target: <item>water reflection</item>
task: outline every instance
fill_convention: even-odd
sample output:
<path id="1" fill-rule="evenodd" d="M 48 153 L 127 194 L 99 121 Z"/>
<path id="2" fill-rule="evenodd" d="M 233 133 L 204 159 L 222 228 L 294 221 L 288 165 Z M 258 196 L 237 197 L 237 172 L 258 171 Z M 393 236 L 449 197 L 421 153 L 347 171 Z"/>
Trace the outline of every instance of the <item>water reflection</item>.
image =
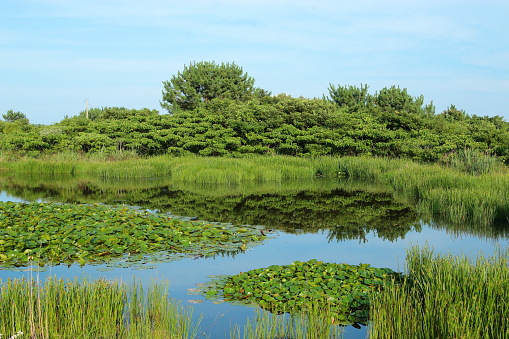
<path id="1" fill-rule="evenodd" d="M 36 181 L 32 177 L 28 181 L 26 177 L 11 177 L 2 179 L 0 187 L 10 194 L 29 201 L 43 199 L 49 201 L 76 203 L 128 204 L 181 216 L 194 217 L 204 220 L 226 222 L 235 224 L 261 225 L 288 233 L 299 234 L 327 230 L 329 241 L 340 241 L 348 239 L 359 239 L 366 242 L 366 234 L 373 231 L 381 238 L 393 241 L 404 236 L 408 232 L 419 227 L 419 219 L 414 207 L 402 201 L 397 201 L 387 190 L 362 183 L 322 179 L 296 183 L 247 186 L 232 186 L 188 185 L 166 182 L 162 179 L 156 180 L 143 180 L 134 182 L 107 181 L 73 178 L 40 178 Z"/>
<path id="2" fill-rule="evenodd" d="M 188 290 L 197 284 L 208 281 L 210 275 L 234 274 L 251 269 L 314 259 L 330 262 L 351 264 L 368 263 L 375 267 L 388 267 L 397 271 L 404 271 L 405 250 L 413 244 L 429 243 L 439 253 L 464 253 L 476 255 L 480 250 L 487 254 L 493 253 L 498 246 L 505 247 L 509 246 L 507 227 L 494 225 L 489 228 L 480 228 L 475 225 L 445 225 L 438 220 L 434 220 L 417 204 L 394 195 L 386 189 L 365 183 L 320 179 L 282 184 L 251 184 L 240 186 L 186 185 L 163 178 L 151 179 L 105 181 L 99 178 L 77 177 L 19 176 L 0 177 L 1 200 L 21 201 L 46 201 L 76 203 L 95 203 L 136 205 L 148 209 L 206 220 L 266 226 L 277 231 L 277 236 L 262 245 L 234 255 L 229 253 L 211 258 L 185 258 L 179 261 L 161 263 L 156 266 L 138 267 L 144 270 L 103 266 L 58 266 L 37 274 L 42 278 L 47 275 L 67 277 L 100 277 L 130 281 L 134 277 L 147 281 L 154 279 L 170 280 L 170 295 L 185 302 L 201 297 L 188 295 Z M 205 314 L 202 329 L 215 338 L 222 338 L 234 324 L 244 324 L 246 316 L 253 316 L 253 309 L 226 304 L 217 305 L 205 300 L 194 305 L 195 315 Z M 0 270 L 0 278 L 15 277 L 28 277 L 33 271 L 17 272 Z M 349 328 L 347 338 L 366 338 L 365 329 L 359 331 Z"/>
<path id="3" fill-rule="evenodd" d="M 509 237 L 509 223 L 506 218 L 488 226 L 463 222 L 456 224 L 447 223 L 442 217 L 448 213 L 433 216 L 426 201 L 412 201 L 400 195 L 396 196 L 389 189 L 363 182 L 322 178 L 295 182 L 262 184 L 253 182 L 243 185 L 201 185 L 177 182 L 167 178 L 149 178 L 105 180 L 99 177 L 38 175 L 22 173 L 0 176 L 0 189 L 23 201 L 48 201 L 78 203 L 95 203 L 137 205 L 143 208 L 211 221 L 262 225 L 289 233 L 299 234 L 327 230 L 329 241 L 341 241 L 351 239 L 367 240 L 366 233 L 375 232 L 380 238 L 394 241 L 405 236 L 406 232 L 419 230 L 421 220 L 432 227 L 460 236 L 473 235 L 490 239 L 505 239 Z M 443 206 L 440 210 L 447 211 L 448 206 Z"/>

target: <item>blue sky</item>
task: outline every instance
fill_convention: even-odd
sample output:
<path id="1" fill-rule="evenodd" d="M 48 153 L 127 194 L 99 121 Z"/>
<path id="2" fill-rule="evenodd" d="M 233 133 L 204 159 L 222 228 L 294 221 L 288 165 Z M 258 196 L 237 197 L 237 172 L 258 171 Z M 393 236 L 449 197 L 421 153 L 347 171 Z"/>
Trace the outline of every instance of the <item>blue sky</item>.
<path id="1" fill-rule="evenodd" d="M 426 102 L 433 101 L 439 113 L 452 104 L 472 115 L 489 116 L 500 115 L 509 121 L 509 23 L 509 4 L 506 0 L 462 1 L 451 0 L 403 1 L 281 0 L 222 0 L 218 1 L 190 0 L 183 1 L 145 0 L 2 0 L 0 4 L 0 115 L 11 109 L 25 113 L 32 123 L 51 124 L 85 110 L 85 98 L 92 107 L 116 106 L 156 109 L 164 113 L 159 104 L 164 81 L 169 79 L 191 61 L 235 62 L 256 80 L 256 85 L 275 94 L 287 93 L 295 97 L 320 97 L 327 92 L 329 85 L 369 85 L 371 93 L 396 84 L 414 96 L 424 95 Z"/>

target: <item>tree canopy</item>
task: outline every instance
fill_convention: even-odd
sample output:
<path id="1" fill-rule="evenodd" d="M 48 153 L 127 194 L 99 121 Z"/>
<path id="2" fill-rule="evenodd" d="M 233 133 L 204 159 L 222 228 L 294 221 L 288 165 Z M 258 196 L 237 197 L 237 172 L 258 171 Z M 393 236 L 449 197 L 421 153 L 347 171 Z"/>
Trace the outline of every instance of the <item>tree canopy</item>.
<path id="1" fill-rule="evenodd" d="M 26 119 L 27 119 L 26 115 L 25 114 L 18 111 L 9 110 L 4 114 L 2 115 L 3 119 L 8 122 L 12 122 L 17 120 Z"/>
<path id="2" fill-rule="evenodd" d="M 294 98 L 283 94 L 274 96 L 254 86 L 254 79 L 233 63 L 193 62 L 164 84 L 162 106 L 172 114 L 161 114 L 155 110 L 143 109 L 139 110 L 122 107 L 106 107 L 85 112 L 50 126 L 33 125 L 19 112 L 10 111 L 3 115 L 5 121 L 0 121 L 0 151 L 9 155 L 38 156 L 49 153 L 72 151 L 85 154 L 154 156 L 163 154 L 243 157 L 252 154 L 277 154 L 293 156 L 330 156 L 361 155 L 391 157 L 405 157 L 423 161 L 451 162 L 453 155 L 466 149 L 475 151 L 480 156 L 494 156 L 509 164 L 509 124 L 501 117 L 484 117 L 468 114 L 452 105 L 442 113 L 436 115 L 433 103 L 425 104 L 422 96 L 413 97 L 404 89 L 394 86 L 382 89 L 372 94 L 368 93 L 368 86 L 330 86 L 328 96 L 320 99 Z"/>
<path id="3" fill-rule="evenodd" d="M 217 64 L 214 62 L 193 62 L 188 66 L 184 66 L 183 71 L 179 72 L 168 81 L 164 81 L 163 99 L 160 103 L 162 107 L 172 113 L 181 110 L 189 111 L 195 109 L 202 103 L 206 103 L 216 98 L 239 100 L 242 101 L 253 97 L 267 94 L 267 92 L 254 87 L 255 80 L 234 63 L 225 63 Z"/>

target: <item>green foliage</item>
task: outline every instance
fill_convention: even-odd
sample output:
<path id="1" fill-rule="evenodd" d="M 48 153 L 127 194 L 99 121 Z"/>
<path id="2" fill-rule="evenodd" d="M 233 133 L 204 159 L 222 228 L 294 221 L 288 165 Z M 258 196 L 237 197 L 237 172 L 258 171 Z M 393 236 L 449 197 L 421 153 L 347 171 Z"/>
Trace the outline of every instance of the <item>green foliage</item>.
<path id="1" fill-rule="evenodd" d="M 407 93 L 407 89 L 401 89 L 395 86 L 388 88 L 384 88 L 373 95 L 369 94 L 367 85 L 361 85 L 360 87 L 352 86 L 340 86 L 336 87 L 330 83 L 329 90 L 330 100 L 336 103 L 337 105 L 350 111 L 357 111 L 362 108 L 368 108 L 372 109 L 377 107 L 384 111 L 392 112 L 397 114 L 402 112 L 423 114 L 432 115 L 436 112 L 432 103 L 424 106 L 424 96 L 414 98 Z"/>
<path id="2" fill-rule="evenodd" d="M 207 103 L 216 98 L 239 100 L 244 100 L 249 99 L 258 94 L 267 95 L 262 91 L 255 88 L 254 85 L 255 80 L 234 63 L 225 63 L 217 64 L 214 62 L 193 62 L 188 66 L 184 66 L 183 71 L 172 77 L 170 81 L 164 81 L 163 99 L 160 105 L 171 113 L 175 113 L 179 110 L 194 110 L 203 102 Z"/>
<path id="3" fill-rule="evenodd" d="M 25 114 L 18 111 L 9 110 L 4 114 L 2 115 L 3 119 L 8 122 L 12 122 L 23 119 L 26 120 L 27 120 L 27 118 Z"/>
<path id="4" fill-rule="evenodd" d="M 401 89 L 395 86 L 388 88 L 384 88 L 375 95 L 373 99 L 373 104 L 387 111 L 396 112 L 423 113 L 423 109 L 424 97 L 422 96 L 415 98 L 411 96 L 407 93 L 407 89 Z"/>
<path id="5" fill-rule="evenodd" d="M 458 110 L 454 105 L 450 105 L 447 109 L 440 114 L 441 115 L 445 117 L 447 119 L 459 121 L 464 120 L 469 117 L 468 116 L 465 111 L 461 110 Z"/>
<path id="6" fill-rule="evenodd" d="M 210 89 L 200 85 L 188 107 L 177 108 L 177 104 L 164 103 L 174 114 L 159 115 L 156 110 L 134 110 L 121 107 L 108 107 L 94 110 L 89 120 L 81 112 L 79 116 L 68 118 L 52 126 L 31 125 L 25 118 L 11 122 L 2 121 L 0 125 L 0 150 L 14 159 L 23 156 L 39 157 L 64 150 L 88 154 L 93 158 L 120 158 L 122 153 L 144 157 L 167 154 L 176 156 L 191 155 L 222 157 L 245 157 L 251 155 L 282 155 L 304 157 L 324 156 L 355 156 L 359 155 L 411 159 L 426 162 L 444 162 L 453 154 L 465 148 L 492 155 L 504 162 L 509 161 L 509 124 L 500 117 L 469 116 L 452 106 L 445 113 L 435 115 L 433 104 L 424 105 L 424 97 L 414 97 L 398 87 L 385 88 L 373 95 L 368 93 L 368 86 L 329 86 L 330 98 L 316 99 L 294 98 L 287 95 L 269 96 L 253 88 L 251 79 L 236 64 L 193 63 L 175 78 L 183 81 L 185 75 L 197 81 L 205 78 Z M 242 78 L 237 82 L 231 79 L 222 83 L 236 88 L 221 91 L 216 88 L 220 77 Z"/>
<path id="7" fill-rule="evenodd" d="M 78 262 L 82 264 L 108 262 L 113 258 L 129 253 L 128 261 L 136 262 L 145 254 L 164 251 L 170 254 L 186 253 L 190 255 L 210 256 L 219 251 L 229 250 L 233 251 L 245 250 L 250 242 L 260 242 L 264 237 L 259 231 L 245 227 L 238 227 L 200 222 L 184 221 L 150 213 L 137 211 L 126 207 L 114 207 L 96 204 L 90 205 L 83 205 L 36 203 L 31 204 L 6 202 L 0 204 L 0 264 L 4 267 L 26 266 L 31 262 L 41 265 Z"/>
<path id="8" fill-rule="evenodd" d="M 81 132 L 74 138 L 73 142 L 77 150 L 81 150 L 85 152 L 98 151 L 104 148 L 109 148 L 113 145 L 113 141 L 109 136 L 97 133 L 87 133 Z"/>
<path id="9" fill-rule="evenodd" d="M 254 319 L 248 319 L 243 328 L 236 326 L 230 331 L 230 339 L 278 338 L 307 339 L 320 339 L 343 338 L 343 327 L 336 324 L 333 312 L 325 306 L 317 303 L 313 304 L 304 306 L 300 311 L 291 315 L 285 314 L 275 314 L 259 309 L 256 310 L 256 315 Z"/>
<path id="10" fill-rule="evenodd" d="M 376 339 L 381 338 L 387 339 L 406 338 L 424 339 L 431 338 L 463 338 L 467 339 L 488 338 L 509 338 L 509 325 L 507 321 L 509 310 L 506 306 L 509 301 L 509 271 L 506 251 L 489 258 L 479 255 L 474 262 L 465 256 L 438 255 L 428 248 L 413 247 L 407 251 L 408 278 L 403 285 L 389 286 L 373 300 L 371 311 L 370 338 Z"/>
<path id="11" fill-rule="evenodd" d="M 267 268 L 254 269 L 231 276 L 213 283 L 204 292 L 205 296 L 211 299 L 221 298 L 227 301 L 240 301 L 246 303 L 255 303 L 265 309 L 278 313 L 287 312 L 294 313 L 314 303 L 318 303 L 329 310 L 337 323 L 345 325 L 367 322 L 369 305 L 372 294 L 380 292 L 384 284 L 401 279 L 401 275 L 387 268 L 374 268 L 367 264 L 354 265 L 327 263 L 315 260 L 311 260 L 307 262 L 294 262 L 289 265 L 273 265 Z"/>
<path id="12" fill-rule="evenodd" d="M 336 103 L 339 107 L 346 108 L 349 110 L 357 110 L 367 106 L 371 103 L 372 97 L 368 92 L 368 86 L 361 84 L 360 88 L 353 86 L 338 86 L 337 89 L 334 85 L 330 84 L 329 87 L 329 91 L 330 99 Z"/>
<path id="13" fill-rule="evenodd" d="M 144 289 L 138 281 L 129 284 L 101 279 L 92 282 L 85 280 L 66 280 L 49 277 L 42 281 L 38 279 L 10 279 L 0 283 L 0 333 L 12 333 L 13 329 L 19 329 L 30 338 L 71 338 L 92 339 L 103 338 L 136 339 L 142 338 L 167 339 L 193 338 L 197 335 L 199 323 L 192 325 L 192 309 L 183 307 L 180 303 L 168 298 L 168 285 L 164 283 L 152 283 Z"/>
<path id="14" fill-rule="evenodd" d="M 158 112 L 155 110 L 150 110 L 145 108 L 140 110 L 128 109 L 124 107 L 106 107 L 102 109 L 102 113 L 98 115 L 97 119 L 109 119 L 118 120 L 131 118 L 140 119 L 140 118 L 144 120 L 144 118 L 158 115 Z"/>
<path id="15" fill-rule="evenodd" d="M 458 150 L 444 158 L 442 161 L 446 166 L 471 174 L 478 175 L 492 173 L 498 166 L 500 164 L 498 159 L 490 154 L 483 153 L 476 149 L 464 148 L 465 149 Z"/>
<path id="16" fill-rule="evenodd" d="M 104 108 L 93 108 L 93 107 L 88 110 L 88 119 L 93 120 L 94 120 L 101 116 L 103 112 Z M 83 118 L 87 118 L 87 112 L 84 110 L 79 113 L 78 116 Z"/>
<path id="17" fill-rule="evenodd" d="M 158 115 L 158 111 L 145 108 L 138 110 L 134 109 L 130 109 L 123 107 L 104 107 L 100 108 L 91 108 L 88 112 L 88 119 L 94 121 L 92 120 L 111 119 L 118 120 L 132 118 L 137 118 L 148 117 Z M 86 119 L 87 115 L 86 111 L 81 111 L 77 116 Z"/>

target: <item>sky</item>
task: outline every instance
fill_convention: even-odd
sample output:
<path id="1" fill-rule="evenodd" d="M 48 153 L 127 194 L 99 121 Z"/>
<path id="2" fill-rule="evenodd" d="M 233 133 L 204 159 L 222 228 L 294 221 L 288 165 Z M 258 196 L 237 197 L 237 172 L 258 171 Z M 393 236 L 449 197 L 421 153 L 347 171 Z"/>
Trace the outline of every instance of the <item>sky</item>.
<path id="1" fill-rule="evenodd" d="M 90 107 L 126 107 L 132 109 L 150 108 L 166 113 L 160 106 L 164 81 L 169 80 L 191 62 L 234 62 L 255 79 L 255 85 L 275 94 L 286 93 L 294 97 L 320 98 L 328 94 L 329 85 L 342 86 L 367 84 L 372 94 L 386 87 L 399 86 L 415 97 L 423 95 L 426 103 L 433 101 L 438 114 L 452 104 L 470 115 L 487 116 L 501 115 L 509 122 L 509 108 L 506 102 L 509 97 L 509 2 L 505 0 L 384 0 L 304 0 L 221 0 L 217 1 L 193 0 L 1 0 L 0 5 L 0 115 L 12 110 L 23 112 L 32 123 L 49 125 L 85 110 L 87 98 Z"/>

